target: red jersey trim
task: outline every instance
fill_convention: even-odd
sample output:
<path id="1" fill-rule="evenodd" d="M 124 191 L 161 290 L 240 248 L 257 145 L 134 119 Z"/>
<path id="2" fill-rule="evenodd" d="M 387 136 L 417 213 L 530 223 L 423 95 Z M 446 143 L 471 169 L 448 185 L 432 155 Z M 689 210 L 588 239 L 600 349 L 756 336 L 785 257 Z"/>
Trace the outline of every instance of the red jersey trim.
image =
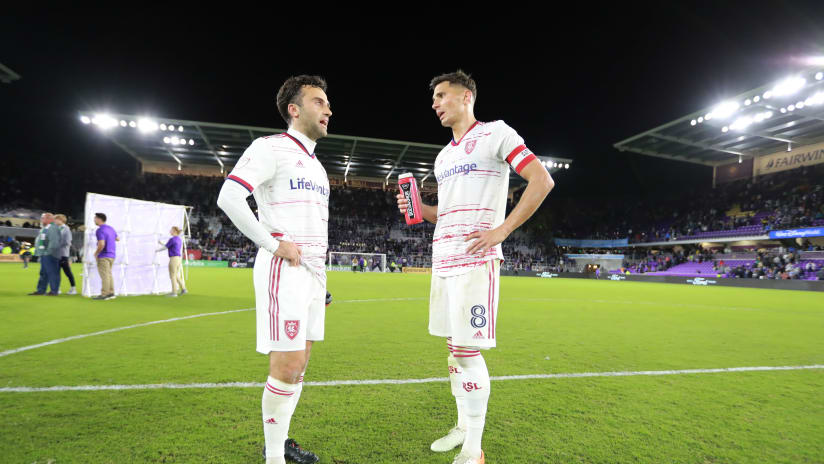
<path id="1" fill-rule="evenodd" d="M 310 154 L 306 148 L 298 139 L 291 135 L 287 133 L 283 134 L 293 140 L 296 144 L 298 144 L 305 153 L 311 157 L 314 158 L 314 154 Z"/>
<path id="2" fill-rule="evenodd" d="M 472 129 L 478 125 L 479 121 L 476 120 L 476 122 L 472 124 L 456 143 L 453 136 L 453 138 L 450 142 L 452 146 L 456 146 L 460 144 L 463 139 L 468 133 L 472 131 Z"/>
<path id="3" fill-rule="evenodd" d="M 248 183 L 242 179 L 238 177 L 233 175 L 229 175 L 226 179 L 234 181 L 241 185 L 245 188 L 251 193 L 253 192 L 254 188 Z"/>
<path id="4" fill-rule="evenodd" d="M 513 150 L 511 152 L 506 158 L 506 163 L 511 163 L 515 156 L 526 148 L 525 144 L 521 144 Z"/>
<path id="5" fill-rule="evenodd" d="M 518 174 L 520 174 L 523 169 L 527 165 L 532 161 L 536 159 L 536 156 L 533 154 L 531 154 L 521 161 L 515 169 Z"/>

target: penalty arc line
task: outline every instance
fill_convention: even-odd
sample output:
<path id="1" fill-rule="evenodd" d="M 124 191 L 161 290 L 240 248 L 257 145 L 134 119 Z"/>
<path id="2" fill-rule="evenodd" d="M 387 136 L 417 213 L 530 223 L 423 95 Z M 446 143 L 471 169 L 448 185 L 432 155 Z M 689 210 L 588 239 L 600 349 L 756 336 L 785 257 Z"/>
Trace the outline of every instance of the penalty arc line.
<path id="1" fill-rule="evenodd" d="M 824 369 L 824 365 L 815 365 L 791 366 L 763 366 L 678 370 L 592 372 L 500 376 L 490 377 L 494 381 L 585 378 L 604 377 L 659 376 L 722 373 L 745 372 L 784 371 Z M 120 385 L 93 385 L 38 387 L 0 387 L 0 393 L 24 393 L 78 391 L 101 391 L 187 389 L 253 388 L 262 388 L 265 383 L 253 382 L 230 382 L 226 383 L 202 383 L 180 384 L 172 383 L 150 384 Z M 318 387 L 331 386 L 388 385 L 398 385 L 448 382 L 449 378 L 424 378 L 420 379 L 385 379 L 363 380 L 341 380 L 310 382 L 306 382 L 304 386 L 314 386 Z"/>

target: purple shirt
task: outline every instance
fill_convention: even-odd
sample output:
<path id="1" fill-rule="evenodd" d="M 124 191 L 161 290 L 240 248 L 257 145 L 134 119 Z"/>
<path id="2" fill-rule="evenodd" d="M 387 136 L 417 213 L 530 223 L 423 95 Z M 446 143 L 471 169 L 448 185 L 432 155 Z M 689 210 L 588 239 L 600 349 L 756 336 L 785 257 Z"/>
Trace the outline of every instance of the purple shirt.
<path id="1" fill-rule="evenodd" d="M 182 248 L 182 239 L 178 236 L 172 236 L 167 242 L 165 246 L 168 250 L 169 257 L 173 257 L 175 256 L 180 257 Z"/>
<path id="2" fill-rule="evenodd" d="M 96 232 L 96 236 L 97 240 L 105 240 L 105 245 L 102 251 L 98 254 L 98 258 L 110 258 L 114 259 L 116 256 L 116 242 L 117 234 L 113 228 L 106 224 L 102 224 Z"/>

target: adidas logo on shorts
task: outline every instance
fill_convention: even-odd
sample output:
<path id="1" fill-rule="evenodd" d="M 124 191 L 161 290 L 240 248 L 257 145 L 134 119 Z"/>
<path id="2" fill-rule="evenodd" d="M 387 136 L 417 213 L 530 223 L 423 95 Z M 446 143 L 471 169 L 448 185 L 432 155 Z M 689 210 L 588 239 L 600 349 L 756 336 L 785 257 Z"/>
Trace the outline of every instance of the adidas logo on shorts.
<path id="1" fill-rule="evenodd" d="M 484 337 L 481 331 L 479 329 L 478 333 L 477 331 L 473 337 L 473 339 L 483 339 Z"/>

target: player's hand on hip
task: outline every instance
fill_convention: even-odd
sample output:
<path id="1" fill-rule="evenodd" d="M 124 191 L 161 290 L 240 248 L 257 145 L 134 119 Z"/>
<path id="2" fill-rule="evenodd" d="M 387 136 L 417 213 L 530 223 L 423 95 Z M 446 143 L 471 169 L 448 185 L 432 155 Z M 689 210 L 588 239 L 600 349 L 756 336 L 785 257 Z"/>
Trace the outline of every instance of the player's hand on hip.
<path id="1" fill-rule="evenodd" d="M 408 206 L 408 202 L 404 195 L 400 193 L 396 196 L 399 210 L 401 214 L 406 214 L 406 213 Z"/>
<path id="2" fill-rule="evenodd" d="M 499 244 L 506 239 L 507 235 L 504 231 L 499 228 L 489 230 L 473 232 L 467 235 L 464 241 L 475 240 L 466 250 L 466 254 L 484 253 L 495 246 Z"/>
<path id="3" fill-rule="evenodd" d="M 279 245 L 274 255 L 284 259 L 285 259 L 293 266 L 297 266 L 301 263 L 302 249 L 293 242 L 285 241 L 280 241 Z"/>

